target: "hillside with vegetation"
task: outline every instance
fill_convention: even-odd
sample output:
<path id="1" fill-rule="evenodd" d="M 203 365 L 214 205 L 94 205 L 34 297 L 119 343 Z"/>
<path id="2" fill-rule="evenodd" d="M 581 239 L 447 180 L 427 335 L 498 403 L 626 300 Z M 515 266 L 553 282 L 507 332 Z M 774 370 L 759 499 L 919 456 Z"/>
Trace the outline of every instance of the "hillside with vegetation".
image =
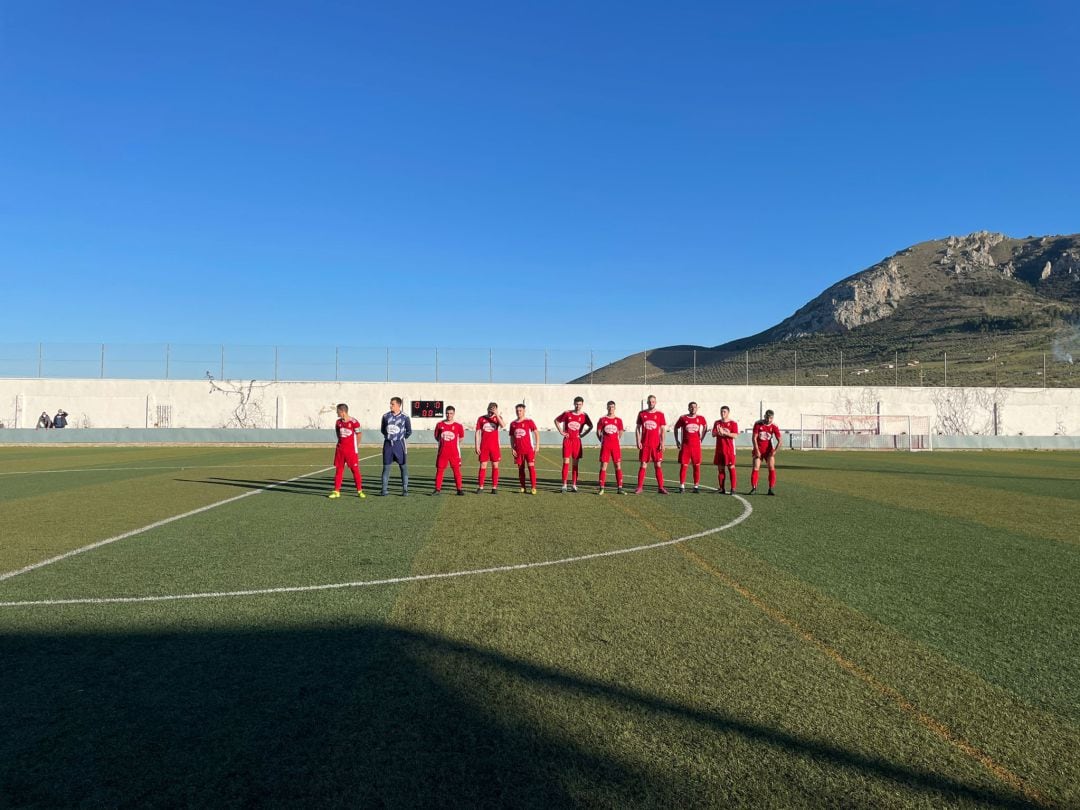
<path id="1" fill-rule="evenodd" d="M 1073 360 L 1080 360 L 1080 235 L 1016 238 L 985 232 L 918 243 L 834 284 L 783 321 L 758 334 L 712 347 L 683 345 L 659 348 L 628 356 L 573 382 L 675 384 L 699 382 L 709 384 L 887 385 L 1080 386 Z"/>

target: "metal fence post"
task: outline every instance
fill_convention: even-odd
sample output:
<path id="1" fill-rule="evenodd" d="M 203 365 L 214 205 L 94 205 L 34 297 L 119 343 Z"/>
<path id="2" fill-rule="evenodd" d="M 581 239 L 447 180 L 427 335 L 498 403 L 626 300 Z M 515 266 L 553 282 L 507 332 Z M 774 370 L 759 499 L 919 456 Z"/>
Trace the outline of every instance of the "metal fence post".
<path id="1" fill-rule="evenodd" d="M 797 350 L 793 350 L 794 356 L 794 384 L 797 388 L 797 382 L 798 378 L 797 371 Z"/>
<path id="2" fill-rule="evenodd" d="M 225 379 L 225 349 L 223 343 L 220 348 L 221 355 L 220 366 L 220 379 L 223 380 Z"/>
<path id="3" fill-rule="evenodd" d="M 100 376 L 100 378 L 104 379 L 105 373 L 105 345 L 103 342 L 101 345 Z"/>
<path id="4" fill-rule="evenodd" d="M 390 347 L 386 347 L 386 382 L 389 383 L 391 376 L 391 351 Z"/>
<path id="5" fill-rule="evenodd" d="M 43 344 L 39 341 L 38 350 L 38 371 L 37 375 L 40 379 L 43 375 Z"/>
<path id="6" fill-rule="evenodd" d="M 489 384 L 493 382 L 493 351 L 489 346 Z"/>
<path id="7" fill-rule="evenodd" d="M 335 346 L 335 377 L 334 375 L 335 382 L 339 381 L 339 347 Z"/>
<path id="8" fill-rule="evenodd" d="M 165 379 L 168 380 L 170 373 L 170 361 L 171 345 L 167 343 L 166 345 L 165 358 Z"/>
<path id="9" fill-rule="evenodd" d="M 277 382 L 279 378 L 279 347 L 275 345 L 274 350 L 274 381 Z"/>
<path id="10" fill-rule="evenodd" d="M 435 354 L 435 382 L 438 383 L 439 381 L 439 351 L 436 346 L 434 350 Z"/>
<path id="11" fill-rule="evenodd" d="M 546 348 L 544 351 L 544 384 L 548 384 L 548 366 L 549 362 L 548 351 Z"/>

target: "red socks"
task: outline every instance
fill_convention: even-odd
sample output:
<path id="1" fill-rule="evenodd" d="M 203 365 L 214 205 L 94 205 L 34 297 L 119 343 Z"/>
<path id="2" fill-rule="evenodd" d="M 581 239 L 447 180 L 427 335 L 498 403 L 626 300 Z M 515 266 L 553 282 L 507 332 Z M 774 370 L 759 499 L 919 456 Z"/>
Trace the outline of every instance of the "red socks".
<path id="1" fill-rule="evenodd" d="M 646 474 L 646 470 L 644 467 L 640 467 L 638 472 L 637 489 L 643 489 Z"/>
<path id="2" fill-rule="evenodd" d="M 776 481 L 776 473 L 775 469 L 770 469 L 768 473 L 768 477 L 769 487 L 771 489 L 775 487 Z"/>
<path id="3" fill-rule="evenodd" d="M 662 470 L 659 464 L 655 464 L 654 467 L 656 477 L 659 488 L 664 488 L 664 478 Z"/>
<path id="4" fill-rule="evenodd" d="M 759 475 L 759 470 L 752 470 L 751 475 L 751 487 L 755 489 L 758 485 Z"/>
<path id="5" fill-rule="evenodd" d="M 565 488 L 567 482 L 570 466 L 568 462 L 564 462 L 562 469 L 562 484 Z"/>
<path id="6" fill-rule="evenodd" d="M 499 474 L 499 467 L 493 467 L 492 474 L 492 489 L 498 488 Z M 483 485 L 481 480 L 481 486 Z"/>
<path id="7" fill-rule="evenodd" d="M 483 488 L 485 484 L 486 474 L 486 467 L 480 467 L 478 474 L 478 488 Z M 493 479 L 497 473 L 493 472 Z M 495 485 L 493 480 L 493 487 Z"/>

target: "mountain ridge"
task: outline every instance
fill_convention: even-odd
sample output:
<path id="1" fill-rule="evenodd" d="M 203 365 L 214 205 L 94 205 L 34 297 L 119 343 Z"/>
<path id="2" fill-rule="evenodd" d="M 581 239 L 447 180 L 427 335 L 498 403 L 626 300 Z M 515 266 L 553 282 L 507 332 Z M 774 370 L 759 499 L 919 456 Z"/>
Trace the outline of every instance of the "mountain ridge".
<path id="1" fill-rule="evenodd" d="M 711 371 L 743 352 L 749 369 L 751 352 L 778 354 L 808 352 L 802 378 L 785 369 L 775 374 L 759 362 L 758 383 L 829 384 L 836 381 L 830 370 L 812 372 L 815 355 L 822 359 L 845 351 L 868 375 L 887 353 L 897 359 L 900 352 L 923 354 L 905 362 L 918 366 L 947 351 L 974 362 L 981 357 L 988 365 L 1004 352 L 1026 376 L 1012 384 L 1030 384 L 1029 376 L 1039 376 L 1032 355 L 1078 338 L 1074 324 L 1080 317 L 1080 234 L 1016 237 L 980 230 L 965 236 L 952 236 L 921 242 L 903 249 L 831 285 L 779 323 L 756 334 L 708 347 L 687 345 L 658 348 L 621 359 L 574 381 L 679 383 L 717 378 Z M 972 377 L 971 384 L 1001 384 L 1002 369 L 988 367 Z M 926 384 L 925 373 L 920 373 L 917 384 Z M 732 374 L 720 374 L 721 382 Z"/>

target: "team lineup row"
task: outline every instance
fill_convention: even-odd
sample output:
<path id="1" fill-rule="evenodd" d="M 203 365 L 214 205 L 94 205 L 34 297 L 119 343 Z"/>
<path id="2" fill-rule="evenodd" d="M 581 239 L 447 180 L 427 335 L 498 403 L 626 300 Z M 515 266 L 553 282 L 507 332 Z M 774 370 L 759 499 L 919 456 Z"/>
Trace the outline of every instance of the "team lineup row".
<path id="1" fill-rule="evenodd" d="M 606 414 L 595 423 L 584 410 L 584 398 L 576 397 L 570 410 L 563 411 L 553 421 L 562 438 L 562 493 L 579 491 L 579 463 L 584 451 L 582 439 L 595 429 L 600 441 L 598 494 L 604 494 L 609 463 L 614 465 L 618 495 L 624 494 L 621 438 L 626 429 L 613 400 L 606 403 Z M 491 494 L 498 494 L 500 452 L 499 430 L 507 429 L 514 465 L 518 469 L 519 491 L 537 495 L 536 455 L 540 448 L 540 432 L 535 422 L 526 416 L 526 405 L 515 405 L 516 418 L 507 424 L 496 403 L 492 401 L 475 426 L 475 450 L 479 463 L 477 493 L 484 493 L 489 462 L 491 466 Z M 648 464 L 653 464 L 658 494 L 667 495 L 662 467 L 667 427 L 666 414 L 656 409 L 656 396 L 649 395 L 646 409 L 639 411 L 634 428 L 639 464 L 635 495 L 643 492 Z M 399 466 L 403 496 L 408 494 L 407 441 L 413 433 L 410 419 L 402 410 L 402 399 L 395 397 L 390 400 L 390 409 L 381 419 L 380 431 L 383 437 L 381 495 L 387 495 L 392 464 Z M 686 491 L 687 470 L 693 469 L 692 493 L 700 493 L 702 441 L 710 427 L 695 402 L 688 403 L 688 412 L 679 417 L 672 429 L 680 466 L 680 493 Z M 453 472 L 457 495 L 464 495 L 461 447 L 466 431 L 464 425 L 456 420 L 456 408 L 447 405 L 444 419 L 433 429 L 437 445 L 435 486 L 432 495 L 440 496 L 447 467 Z M 351 469 L 359 498 L 365 498 L 359 466 L 360 422 L 350 417 L 347 404 L 337 405 L 334 490 L 327 497 L 339 499 L 345 467 Z M 740 429 L 725 405 L 710 431 L 716 442 L 713 463 L 717 466 L 718 494 L 736 494 L 736 439 Z M 768 473 L 768 495 L 775 495 L 776 474 L 775 457 L 781 446 L 781 433 L 769 409 L 753 426 L 752 437 L 751 495 L 757 492 L 760 466 L 765 463 Z"/>

